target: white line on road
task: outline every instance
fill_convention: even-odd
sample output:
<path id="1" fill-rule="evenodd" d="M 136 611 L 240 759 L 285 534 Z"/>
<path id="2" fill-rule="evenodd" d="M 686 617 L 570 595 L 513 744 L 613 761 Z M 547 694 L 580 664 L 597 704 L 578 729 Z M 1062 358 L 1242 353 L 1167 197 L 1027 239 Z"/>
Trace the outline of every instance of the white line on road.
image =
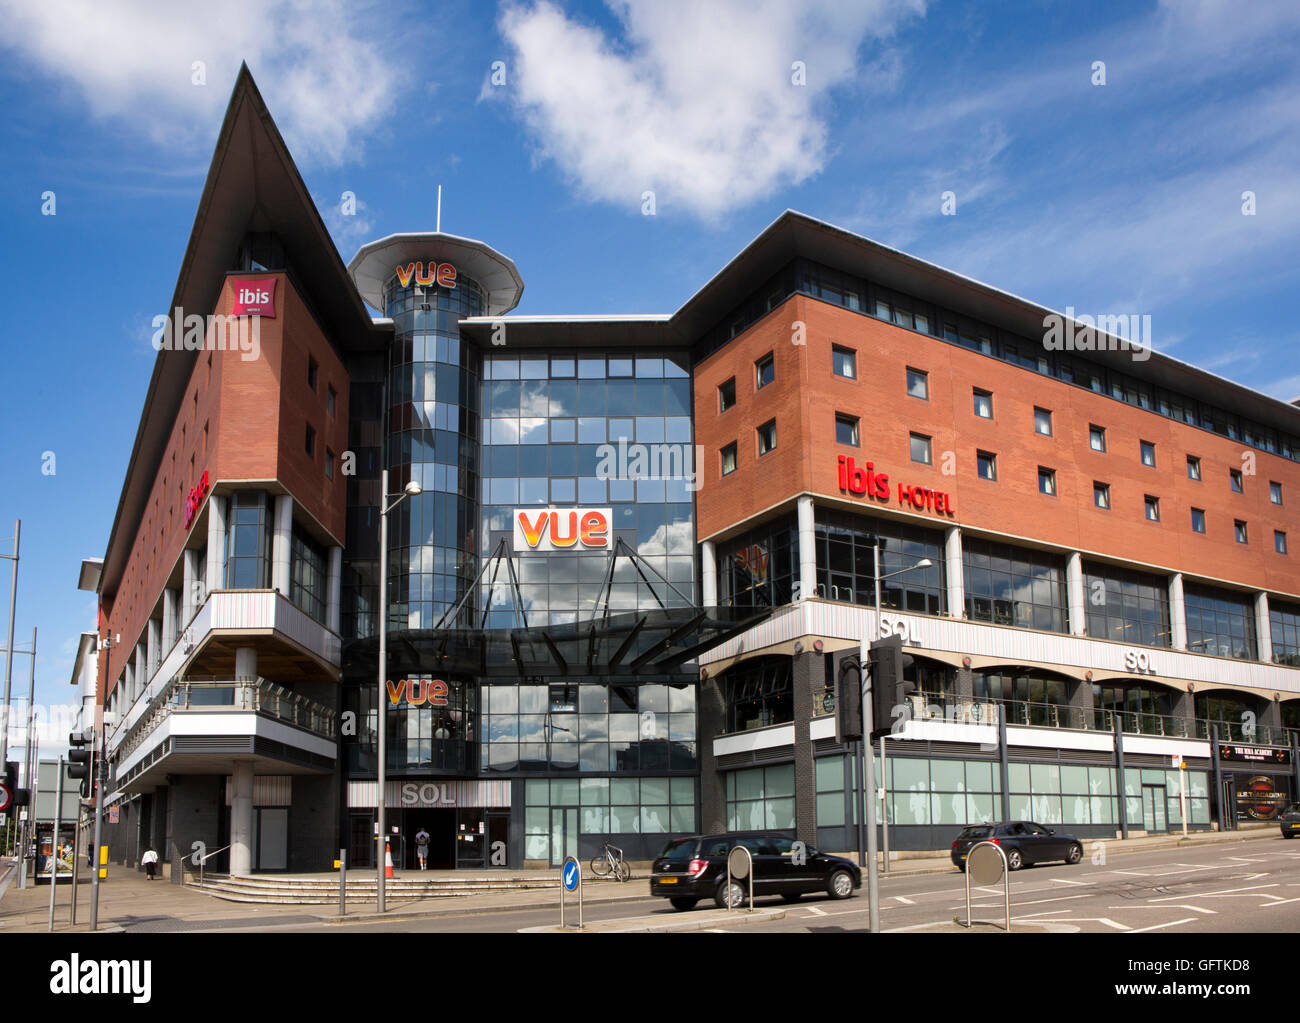
<path id="1" fill-rule="evenodd" d="M 1059 884 L 1081 886 L 1091 886 L 1095 885 L 1095 882 L 1080 881 L 1056 878 L 1050 879 Z"/>
<path id="2" fill-rule="evenodd" d="M 1131 904 L 1123 906 L 1112 906 L 1106 908 L 1121 910 L 1144 909 L 1155 909 L 1180 908 L 1208 915 L 1216 915 L 1218 911 L 1189 904 L 1149 905 L 1137 905 Z"/>
<path id="3" fill-rule="evenodd" d="M 1243 888 L 1223 890 L 1219 892 L 1197 893 L 1195 897 L 1199 898 L 1214 897 L 1251 897 L 1245 893 L 1256 892 L 1265 888 L 1279 887 L 1277 883 L 1254 886 Z M 1167 896 L 1149 899 L 1152 903 L 1170 901 L 1174 898 L 1186 898 L 1186 894 Z"/>
<path id="4" fill-rule="evenodd" d="M 1197 918 L 1185 918 L 1179 920 L 1167 923 L 1144 928 L 1134 929 L 1128 932 L 1133 934 L 1151 931 L 1177 926 L 1188 922 L 1192 922 Z"/>
<path id="5" fill-rule="evenodd" d="M 901 896 L 893 896 L 896 900 L 906 905 L 914 905 L 915 901 Z"/>
<path id="6" fill-rule="evenodd" d="M 823 916 L 823 917 L 827 915 L 826 911 L 820 909 L 820 908 L 812 906 L 807 907 L 809 912 L 818 916 Z"/>

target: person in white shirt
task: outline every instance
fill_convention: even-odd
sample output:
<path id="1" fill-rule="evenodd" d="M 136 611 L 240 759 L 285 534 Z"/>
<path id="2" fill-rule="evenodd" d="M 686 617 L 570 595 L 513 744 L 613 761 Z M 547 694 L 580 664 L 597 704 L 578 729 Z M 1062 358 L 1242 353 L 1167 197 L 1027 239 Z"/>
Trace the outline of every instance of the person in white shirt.
<path id="1" fill-rule="evenodd" d="M 147 873 L 147 880 L 152 881 L 155 877 L 156 866 L 158 861 L 158 854 L 151 847 L 143 854 L 141 862 L 145 868 Z"/>

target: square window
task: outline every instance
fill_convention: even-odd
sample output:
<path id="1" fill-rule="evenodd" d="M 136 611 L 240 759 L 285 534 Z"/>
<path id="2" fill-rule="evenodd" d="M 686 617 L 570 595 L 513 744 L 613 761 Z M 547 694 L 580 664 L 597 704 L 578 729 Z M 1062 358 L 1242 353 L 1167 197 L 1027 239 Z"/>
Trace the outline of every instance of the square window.
<path id="1" fill-rule="evenodd" d="M 1039 467 L 1038 472 L 1038 487 L 1041 493 L 1053 496 L 1056 494 L 1055 470 L 1044 467 Z"/>
<path id="2" fill-rule="evenodd" d="M 335 414 L 336 406 L 336 391 L 331 385 L 327 389 L 327 413 L 332 416 Z"/>
<path id="3" fill-rule="evenodd" d="M 856 351 L 839 346 L 832 346 L 832 352 L 833 374 L 852 379 L 856 379 Z"/>
<path id="4" fill-rule="evenodd" d="M 771 420 L 757 428 L 758 442 L 758 452 L 761 456 L 776 448 L 776 433 L 775 420 Z"/>
<path id="5" fill-rule="evenodd" d="M 721 474 L 725 476 L 735 471 L 737 467 L 737 444 L 734 442 L 721 449 Z"/>
<path id="6" fill-rule="evenodd" d="M 1144 496 L 1146 518 L 1151 521 L 1159 521 L 1159 498 L 1149 495 Z"/>
<path id="7" fill-rule="evenodd" d="M 906 371 L 908 395 L 928 401 L 928 373 L 909 367 Z"/>
<path id="8" fill-rule="evenodd" d="M 1236 542 L 1244 544 L 1248 542 L 1247 523 L 1242 520 L 1234 520 L 1234 530 Z"/>
<path id="9" fill-rule="evenodd" d="M 1189 479 L 1201 481 L 1201 465 L 1199 457 L 1187 455 L 1187 474 Z"/>
<path id="10" fill-rule="evenodd" d="M 856 447 L 860 444 L 859 433 L 859 418 L 837 413 L 835 418 L 836 426 L 836 442 L 842 444 Z"/>
<path id="11" fill-rule="evenodd" d="M 1155 467 L 1156 463 L 1155 446 L 1152 442 L 1140 441 L 1141 459 L 1143 465 L 1151 467 Z"/>
<path id="12" fill-rule="evenodd" d="M 1279 506 L 1283 504 L 1282 493 L 1282 486 L 1279 482 L 1270 481 L 1270 502 Z"/>
<path id="13" fill-rule="evenodd" d="M 310 388 L 314 391 L 317 389 L 317 379 L 319 366 L 315 359 L 309 356 L 307 380 Z"/>
<path id="14" fill-rule="evenodd" d="M 1233 493 L 1243 493 L 1243 478 L 1241 470 L 1229 469 L 1230 486 Z"/>
<path id="15" fill-rule="evenodd" d="M 719 386 L 718 390 L 719 398 L 719 413 L 725 412 L 736 404 L 736 399 L 735 378 L 733 377 L 728 380 Z"/>
<path id="16" fill-rule="evenodd" d="M 1035 407 L 1034 412 L 1034 428 L 1036 433 L 1047 436 L 1052 436 L 1052 411 L 1041 408 Z"/>
<path id="17" fill-rule="evenodd" d="M 1110 488 L 1108 484 L 1094 481 L 1094 502 L 1096 507 L 1104 509 L 1110 509 Z"/>
<path id="18" fill-rule="evenodd" d="M 1203 534 L 1206 532 L 1206 526 L 1205 513 L 1203 509 L 1192 508 L 1191 513 L 1192 527 L 1193 531 Z"/>
<path id="19" fill-rule="evenodd" d="M 912 461 L 924 464 L 931 464 L 931 438 L 927 436 L 913 433 L 910 437 L 910 449 Z"/>
<path id="20" fill-rule="evenodd" d="M 306 424 L 305 449 L 308 456 L 314 458 L 314 449 L 316 432 L 310 424 Z"/>
<path id="21" fill-rule="evenodd" d="M 987 480 L 997 480 L 996 461 L 996 454 L 982 451 L 977 451 L 977 470 L 980 477 Z"/>
<path id="22" fill-rule="evenodd" d="M 974 414 L 978 417 L 989 419 L 993 418 L 992 400 L 993 395 L 989 392 L 978 389 L 973 389 L 973 408 Z"/>
<path id="23" fill-rule="evenodd" d="M 774 361 L 774 356 L 770 353 L 756 362 L 756 389 L 760 389 L 772 382 L 775 378 Z"/>
<path id="24" fill-rule="evenodd" d="M 1092 450 L 1105 453 L 1106 449 L 1105 429 L 1095 425 L 1090 425 L 1090 445 Z"/>
<path id="25" fill-rule="evenodd" d="M 1274 531 L 1275 545 L 1275 551 L 1280 554 L 1287 554 L 1286 533 L 1282 531 Z"/>

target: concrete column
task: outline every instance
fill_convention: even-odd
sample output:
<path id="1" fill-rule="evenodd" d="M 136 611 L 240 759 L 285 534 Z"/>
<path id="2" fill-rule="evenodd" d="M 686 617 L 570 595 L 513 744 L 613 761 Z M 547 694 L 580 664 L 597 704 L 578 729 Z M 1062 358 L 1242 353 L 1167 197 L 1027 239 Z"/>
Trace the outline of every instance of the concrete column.
<path id="1" fill-rule="evenodd" d="M 181 614 L 177 624 L 178 632 L 186 628 L 198 607 L 196 587 L 199 577 L 199 551 L 191 549 L 185 549 L 183 557 L 183 572 L 182 589 L 180 597 Z"/>
<path id="2" fill-rule="evenodd" d="M 340 631 L 341 578 L 343 549 L 338 546 L 329 547 L 328 558 L 326 594 L 326 626 L 337 635 Z"/>
<path id="3" fill-rule="evenodd" d="M 238 647 L 235 652 L 235 675 L 237 679 L 253 679 L 257 677 L 257 666 L 258 658 L 256 649 L 251 647 Z"/>
<path id="4" fill-rule="evenodd" d="M 717 605 L 717 567 L 715 546 L 712 541 L 704 541 L 701 545 L 701 601 L 703 607 L 712 607 Z"/>
<path id="5" fill-rule="evenodd" d="M 1172 641 L 1172 648 L 1176 650 L 1187 650 L 1187 634 L 1184 596 L 1183 577 L 1181 573 L 1175 573 L 1169 577 L 1168 589 L 1171 621 Z"/>
<path id="6" fill-rule="evenodd" d="M 158 670 L 161 660 L 161 649 L 162 645 L 161 632 L 161 623 L 158 619 L 150 618 L 147 627 L 147 657 L 146 684 L 153 679 Z"/>
<path id="7" fill-rule="evenodd" d="M 208 538 L 206 572 L 206 588 L 207 592 L 225 588 L 224 573 L 228 499 L 217 495 L 212 495 L 208 502 Z"/>
<path id="8" fill-rule="evenodd" d="M 175 588 L 165 588 L 163 594 L 163 614 L 161 626 L 161 659 L 165 658 L 175 644 L 178 631 L 178 602 L 179 594 Z"/>
<path id="9" fill-rule="evenodd" d="M 800 597 L 805 598 L 816 595 L 817 574 L 816 569 L 815 534 L 815 521 L 813 500 L 811 496 L 802 496 L 798 498 L 797 511 Z"/>
<path id="10" fill-rule="evenodd" d="M 274 508 L 274 526 L 272 542 L 272 588 L 287 598 L 290 592 L 291 564 L 291 546 L 293 503 L 293 498 L 287 494 L 275 497 Z"/>
<path id="11" fill-rule="evenodd" d="M 143 691 L 148 681 L 147 671 L 148 669 L 147 648 L 143 640 L 136 644 L 134 658 L 135 664 L 133 701 Z"/>
<path id="12" fill-rule="evenodd" d="M 824 670 L 822 655 L 808 651 L 793 656 L 792 673 L 794 724 L 794 759 L 796 814 L 796 838 L 810 847 L 816 847 L 816 793 L 815 768 L 810 728 L 813 706 L 813 689 L 820 686 Z"/>
<path id="13" fill-rule="evenodd" d="M 710 678 L 700 682 L 697 690 L 700 775 L 700 818 L 697 822 L 697 830 L 703 834 L 724 833 L 727 829 L 724 777 L 718 769 L 713 740 L 726 730 L 725 705 L 718 678 Z"/>
<path id="14" fill-rule="evenodd" d="M 961 533 L 959 527 L 950 527 L 945 531 L 944 552 L 948 616 L 959 619 L 964 617 L 964 568 Z"/>
<path id="15" fill-rule="evenodd" d="M 1258 651 L 1257 656 L 1260 661 L 1271 663 L 1273 654 L 1272 649 L 1270 612 L 1267 592 L 1262 591 L 1255 593 L 1255 622 Z M 1280 728 L 1280 719 L 1278 724 Z"/>
<path id="16" fill-rule="evenodd" d="M 128 659 L 125 668 L 121 686 L 114 693 L 115 698 L 123 692 L 126 694 L 125 698 L 129 703 L 133 697 L 134 683 L 134 674 L 133 659 Z M 110 708 L 111 711 L 117 708 Z"/>
<path id="17" fill-rule="evenodd" d="M 1187 737 L 1194 737 L 1195 705 L 1194 694 L 1184 689 L 1180 688 L 1171 692 L 1171 715 L 1180 721 L 1185 729 Z"/>
<path id="18" fill-rule="evenodd" d="M 231 783 L 231 788 L 229 869 L 232 876 L 249 875 L 251 871 L 253 832 L 253 764 L 249 761 L 235 761 Z"/>
<path id="19" fill-rule="evenodd" d="M 1081 554 L 1077 552 L 1071 552 L 1067 560 L 1067 591 L 1069 630 L 1071 635 L 1080 636 L 1086 635 L 1086 611 L 1084 577 Z"/>
<path id="20" fill-rule="evenodd" d="M 1071 720 L 1062 723 L 1067 727 L 1078 729 L 1090 728 L 1094 726 L 1093 714 L 1094 704 L 1092 682 L 1085 680 L 1067 682 L 1067 688 L 1069 693 L 1070 715 Z"/>

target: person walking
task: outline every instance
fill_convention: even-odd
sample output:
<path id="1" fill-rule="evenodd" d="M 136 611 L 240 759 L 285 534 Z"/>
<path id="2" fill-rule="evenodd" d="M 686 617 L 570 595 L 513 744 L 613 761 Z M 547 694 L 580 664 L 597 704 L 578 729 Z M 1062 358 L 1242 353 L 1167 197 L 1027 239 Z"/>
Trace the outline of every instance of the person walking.
<path id="1" fill-rule="evenodd" d="M 145 867 L 148 881 L 152 881 L 155 877 L 156 866 L 158 862 L 158 854 L 150 846 L 142 856 L 141 864 Z"/>
<path id="2" fill-rule="evenodd" d="M 422 826 L 420 830 L 415 836 L 419 869 L 422 871 L 426 869 L 427 864 L 428 848 L 430 837 L 427 831 Z"/>

